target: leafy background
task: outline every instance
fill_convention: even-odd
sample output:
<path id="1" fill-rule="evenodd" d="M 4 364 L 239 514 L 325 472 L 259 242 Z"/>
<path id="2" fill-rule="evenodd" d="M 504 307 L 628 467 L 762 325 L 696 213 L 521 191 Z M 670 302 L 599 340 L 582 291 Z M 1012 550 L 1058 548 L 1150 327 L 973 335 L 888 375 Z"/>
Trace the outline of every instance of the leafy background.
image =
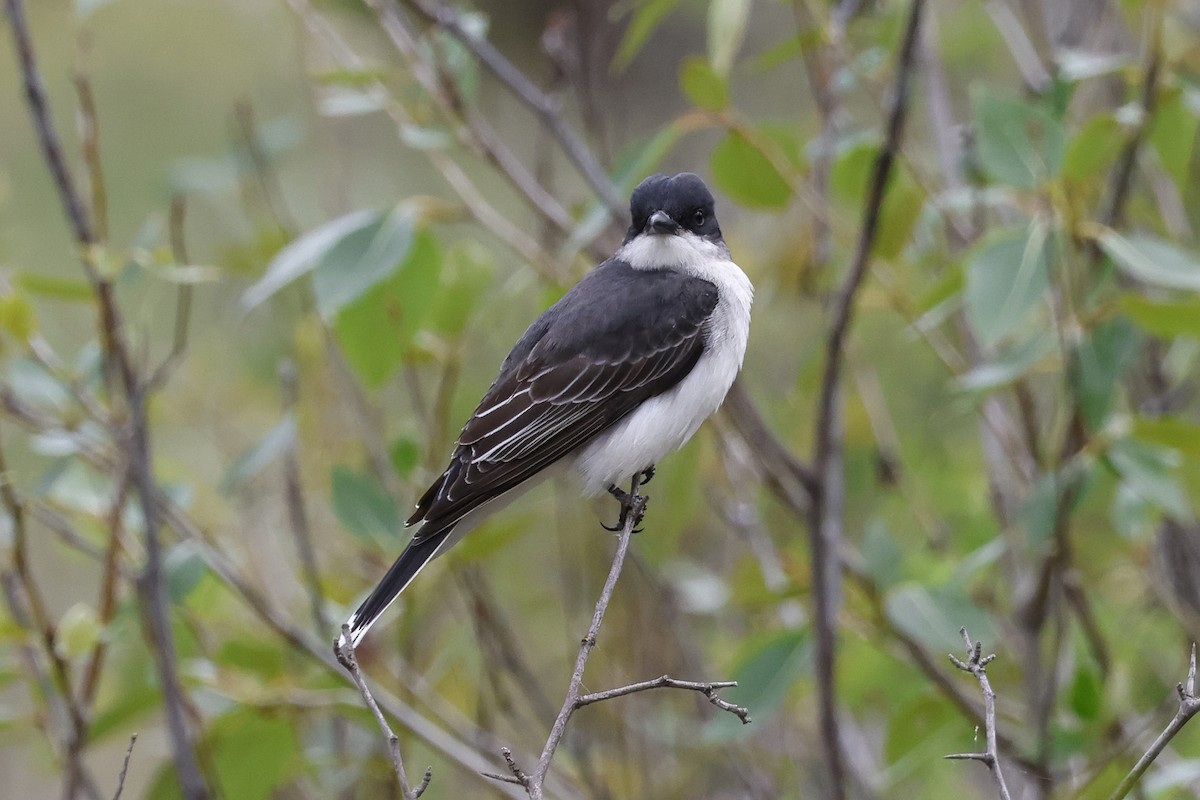
<path id="1" fill-rule="evenodd" d="M 317 653 L 404 543 L 403 511 L 440 467 L 462 422 L 524 325 L 612 247 L 602 204 L 543 127 L 457 42 L 402 5 L 413 49 L 397 49 L 375 3 L 31 2 L 31 24 L 56 118 L 82 176 L 73 74 L 85 74 L 94 93 L 107 202 L 105 242 L 95 261 L 115 280 L 139 367 L 148 371 L 170 351 L 182 296 L 192 315 L 183 358 L 148 406 L 157 478 L 187 518 L 169 523 L 166 569 L 174 632 L 205 773 L 224 797 L 379 797 L 393 790 L 384 746 L 355 693 Z M 977 747 L 977 686 L 947 663 L 962 624 L 989 649 L 1010 779 L 1028 797 L 1105 797 L 1171 714 L 1200 607 L 1194 502 L 1200 441 L 1194 386 L 1200 318 L 1196 188 L 1200 17 L 1188 2 L 946 2 L 930 2 L 904 142 L 846 352 L 844 449 L 847 491 L 836 688 L 853 797 L 993 796 L 985 770 L 940 758 Z M 743 386 L 776 438 L 801 457 L 810 451 L 830 299 L 857 243 L 868 174 L 878 149 L 908 3 L 644 2 L 617 4 L 483 4 L 459 13 L 556 100 L 624 194 L 650 171 L 696 170 L 714 185 L 726 239 L 758 290 Z M 94 305 L 38 151 L 14 68 L 0 72 L 0 316 L 6 474 L 28 512 L 29 572 L 53 624 L 47 638 L 29 626 L 13 583 L 18 536 L 9 504 L 3 536 L 7 603 L 0 615 L 0 768 L 12 797 L 59 793 L 68 737 L 52 656 L 76 676 L 99 649 L 106 653 L 81 748 L 87 769 L 110 795 L 130 733 L 140 731 L 126 792 L 139 798 L 177 795 L 157 680 L 130 579 L 105 576 L 97 553 L 135 570 L 143 559 L 139 511 L 95 452 L 123 453 L 122 417 L 101 376 Z M 592 690 L 660 675 L 741 681 L 729 697 L 753 710 L 747 729 L 693 697 L 660 692 L 600 705 L 578 715 L 555 767 L 562 797 L 780 797 L 828 795 L 814 710 L 808 532 L 802 515 L 771 489 L 773 473 L 736 413 L 725 412 L 658 470 L 648 518 L 586 677 Z M 363 666 L 394 701 L 502 771 L 497 746 L 540 749 L 611 552 L 611 503 L 583 504 L 568 485 L 551 484 L 499 515 L 424 574 L 371 635 Z M 499 792 L 406 722 L 397 726 L 410 771 L 435 766 L 428 797 L 487 796 Z M 1184 730 L 1144 784 L 1145 797 L 1192 797 L 1200 772 L 1194 732 Z M 475 141 L 482 121 L 563 208 L 558 224 L 503 178 Z M 503 220 L 484 225 L 444 178 L 460 174 Z M 317 583 L 309 584 L 293 534 L 299 507 L 316 548 Z M 444 97 L 419 80 L 420 64 L 444 70 Z M 168 214 L 174 197 L 187 202 L 182 225 Z"/>

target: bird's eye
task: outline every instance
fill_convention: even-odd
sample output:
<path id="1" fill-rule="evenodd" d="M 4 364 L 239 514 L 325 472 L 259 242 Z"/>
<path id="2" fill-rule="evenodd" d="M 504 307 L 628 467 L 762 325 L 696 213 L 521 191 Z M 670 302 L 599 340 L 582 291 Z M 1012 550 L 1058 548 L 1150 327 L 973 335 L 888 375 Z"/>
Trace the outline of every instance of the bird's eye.
<path id="1" fill-rule="evenodd" d="M 703 209 L 697 209 L 693 215 L 693 222 L 696 227 L 702 227 L 706 221 L 706 216 Z"/>

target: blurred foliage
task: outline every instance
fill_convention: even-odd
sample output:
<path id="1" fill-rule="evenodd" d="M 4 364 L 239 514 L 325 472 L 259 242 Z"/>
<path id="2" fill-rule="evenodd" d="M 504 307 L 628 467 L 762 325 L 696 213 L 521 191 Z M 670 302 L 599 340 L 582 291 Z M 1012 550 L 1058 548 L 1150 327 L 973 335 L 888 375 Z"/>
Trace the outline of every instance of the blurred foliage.
<path id="1" fill-rule="evenodd" d="M 406 509 L 441 468 L 459 428 L 525 324 L 597 261 L 620 230 L 545 131 L 457 40 L 400 3 L 407 40 L 393 40 L 369 3 L 175 3 L 167 14 L 136 0 L 80 1 L 30 9 L 57 120 L 69 132 L 71 63 L 96 86 L 110 237 L 89 257 L 113 278 L 146 375 L 167 355 L 184 295 L 193 316 L 186 350 L 149 406 L 157 477 L 189 524 L 172 521 L 165 570 L 180 663 L 205 773 L 226 798 L 390 796 L 386 743 L 338 673 L 278 626 L 282 619 L 319 650 L 403 546 Z M 963 625 L 999 657 L 990 665 L 1013 786 L 1022 797 L 1106 797 L 1171 714 L 1188 643 L 1200 634 L 1195 551 L 1200 452 L 1196 365 L 1200 352 L 1199 17 L 1190 3 L 1144 0 L 1007 3 L 932 1 L 905 137 L 845 357 L 846 522 L 837 688 L 856 797 L 993 797 L 985 771 L 940 756 L 976 748 L 978 686 L 947 663 Z M 744 387 L 779 440 L 802 459 L 810 450 L 829 300 L 855 247 L 908 3 L 639 0 L 631 3 L 460 8 L 469 35 L 488 39 L 553 96 L 625 193 L 650 171 L 695 170 L 711 180 L 727 242 L 758 288 Z M 31 133 L 14 71 L 3 71 L 0 124 L 0 439 L 29 540 L 8 505 L 0 538 L 8 603 L 0 614 L 0 768 L 14 797 L 57 792 L 69 739 L 56 658 L 79 698 L 90 662 L 100 670 L 87 710 L 86 767 L 108 796 L 130 733 L 139 732 L 126 797 L 178 796 L 155 671 L 131 578 L 144 559 L 140 510 L 130 499 L 123 411 L 110 395 L 92 306 Z M 651 693 L 598 705 L 577 715 L 555 766 L 559 797 L 823 797 L 807 613 L 811 566 L 804 519 L 772 492 L 760 453 L 726 414 L 660 466 L 647 519 L 586 676 L 592 690 L 657 676 L 739 680 L 728 699 L 751 707 L 751 727 L 681 693 Z M 363 667 L 390 695 L 502 772 L 497 746 L 539 751 L 611 554 L 610 503 L 584 504 L 566 482 L 553 482 L 496 516 L 423 574 L 367 639 Z M 398 727 L 410 775 L 433 763 L 432 799 L 499 793 L 407 723 Z M 1145 780 L 1143 797 L 1192 797 L 1200 775 L 1196 730 L 1185 730 Z M 483 153 L 488 130 L 564 207 L 565 227 L 503 177 L 503 159 Z M 53 625 L 40 632 L 19 598 L 19 548 Z M 294 533 L 303 527 L 316 545 L 316 584 L 311 584 Z M 173 229 L 170 197 L 186 198 L 187 220 Z M 303 519 L 287 491 L 299 487 Z"/>

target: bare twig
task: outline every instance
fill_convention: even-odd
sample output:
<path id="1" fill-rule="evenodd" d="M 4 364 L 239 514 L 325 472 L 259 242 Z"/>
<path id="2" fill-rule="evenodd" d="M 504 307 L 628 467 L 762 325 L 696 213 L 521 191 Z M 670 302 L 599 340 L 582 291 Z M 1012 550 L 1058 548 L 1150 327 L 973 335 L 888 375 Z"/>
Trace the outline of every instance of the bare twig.
<path id="1" fill-rule="evenodd" d="M 575 701 L 576 708 L 611 699 L 653 689 L 670 688 L 694 691 L 701 693 L 714 705 L 737 716 L 745 724 L 749 724 L 752 720 L 748 709 L 724 700 L 717 695 L 718 689 L 736 687 L 738 681 L 701 682 L 687 681 L 671 678 L 667 674 L 656 678 L 612 689 L 580 696 Z"/>
<path id="2" fill-rule="evenodd" d="M 823 751 L 833 798 L 840 800 L 845 796 L 843 760 L 839 743 L 835 685 L 836 619 L 840 593 L 840 542 L 842 538 L 844 483 L 841 453 L 841 378 L 846 338 L 853 315 L 855 297 L 866 276 L 876 236 L 883 199 L 901 139 L 908 103 L 910 78 L 913 73 L 924 0 L 913 0 L 899 56 L 885 139 L 874 164 L 857 245 L 851 267 L 836 296 L 825 351 L 825 361 L 815 425 L 815 449 L 813 468 L 817 481 L 809 511 L 816 638 L 816 668 L 819 691 L 819 722 Z"/>
<path id="3" fill-rule="evenodd" d="M 185 281 L 177 289 L 175 318 L 171 349 L 159 366 L 154 370 L 147 382 L 147 386 L 153 389 L 159 389 L 166 382 L 186 352 L 189 334 L 193 292 L 193 286 Z M 187 206 L 185 197 L 179 193 L 172 197 L 168 223 L 170 242 L 173 259 L 177 267 L 189 264 L 184 230 Z"/>
<path id="4" fill-rule="evenodd" d="M 304 573 L 304 580 L 309 598 L 313 622 L 318 632 L 326 631 L 330 626 L 324 608 L 324 598 L 312 535 L 305 504 L 296 442 L 292 442 L 288 447 L 283 458 L 286 503 L 291 530 Z M 297 401 L 296 372 L 295 363 L 285 359 L 278 370 L 283 393 L 284 407 L 288 414 L 294 415 Z"/>
<path id="5" fill-rule="evenodd" d="M 126 778 L 133 750 L 139 734 L 135 733 L 131 736 L 123 761 L 122 767 L 119 773 L 117 786 L 112 800 L 119 800 L 123 792 Z"/>
<path id="6" fill-rule="evenodd" d="M 1188 671 L 1186 682 L 1176 684 L 1176 690 L 1180 699 L 1179 707 L 1174 717 L 1139 760 L 1110 797 L 1109 800 L 1121 800 L 1126 797 L 1149 767 L 1168 744 L 1200 709 L 1200 698 L 1196 694 L 1197 656 L 1195 643 L 1192 644 Z"/>
<path id="7" fill-rule="evenodd" d="M 358 664 L 354 647 L 350 642 L 349 624 L 343 624 L 342 634 L 335 642 L 335 652 L 339 661 L 350 674 L 364 701 L 374 716 L 387 742 L 391 759 L 404 800 L 411 800 L 420 797 L 430 782 L 432 775 L 432 767 L 427 768 L 421 784 L 414 788 L 410 785 L 404 765 L 397 736 L 393 731 L 368 686 Z"/>
<path id="8" fill-rule="evenodd" d="M 1010 800 L 1010 794 L 1004 779 L 999 760 L 996 731 L 995 696 L 986 674 L 986 666 L 995 658 L 994 654 L 982 656 L 982 642 L 973 642 L 964 626 L 960 631 L 966 645 L 967 661 L 962 661 L 951 653 L 949 657 L 956 667 L 975 676 L 979 683 L 984 696 L 985 712 L 984 718 L 985 724 L 986 750 L 979 753 L 963 753 L 948 755 L 944 758 L 958 760 L 977 760 L 988 766 L 997 784 L 1000 797 L 1004 800 Z"/>

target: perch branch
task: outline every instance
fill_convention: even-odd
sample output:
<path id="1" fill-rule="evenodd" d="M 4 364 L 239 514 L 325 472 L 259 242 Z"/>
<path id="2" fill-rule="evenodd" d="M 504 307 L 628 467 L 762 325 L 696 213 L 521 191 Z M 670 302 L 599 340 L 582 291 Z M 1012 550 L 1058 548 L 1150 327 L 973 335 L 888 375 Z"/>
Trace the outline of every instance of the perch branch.
<path id="1" fill-rule="evenodd" d="M 749 712 L 716 696 L 717 689 L 733 686 L 734 682 L 701 683 L 676 680 L 666 676 L 598 693 L 582 694 L 580 690 L 587 662 L 593 649 L 616 583 L 622 571 L 633 532 L 645 509 L 647 498 L 639 494 L 640 476 L 634 476 L 628 498 L 629 507 L 619 534 L 617 548 L 608 574 L 595 607 L 591 623 L 581 642 L 575 665 L 562 706 L 554 722 L 538 762 L 532 773 L 523 771 L 507 748 L 501 750 L 512 777 L 490 774 L 486 776 L 523 786 L 531 800 L 542 800 L 543 786 L 554 754 L 564 735 L 571 716 L 581 707 L 608 699 L 657 688 L 677 688 L 702 692 L 716 706 L 736 715 L 746 724 L 750 722 Z"/>
<path id="2" fill-rule="evenodd" d="M 1002 800 L 1010 800 L 1010 794 L 1004 779 L 999 760 L 996 730 L 995 695 L 986 674 L 986 666 L 995 658 L 994 654 L 982 656 L 982 643 L 972 641 L 965 627 L 959 629 L 966 645 L 967 661 L 961 660 L 952 654 L 948 657 L 958 669 L 971 673 L 978 680 L 984 696 L 986 749 L 980 753 L 964 753 L 948 755 L 944 758 L 955 760 L 977 760 L 987 765 L 994 777 Z"/>
<path id="3" fill-rule="evenodd" d="M 1110 797 L 1109 800 L 1121 800 L 1126 797 L 1149 767 L 1168 744 L 1200 709 L 1200 697 L 1196 696 L 1196 681 L 1197 667 L 1196 646 L 1194 642 L 1191 649 L 1189 666 L 1186 682 L 1177 684 L 1176 689 L 1180 700 L 1179 707 L 1174 717 L 1139 760 Z"/>
<path id="4" fill-rule="evenodd" d="M 335 643 L 335 650 L 338 660 L 350 674 L 361 696 L 375 718 L 378 725 L 386 740 L 395 773 L 405 800 L 414 800 L 420 797 L 427 787 L 432 777 L 432 767 L 427 767 L 421 783 L 414 789 L 409 782 L 400 749 L 399 741 L 371 692 L 359 667 L 354 647 L 351 643 L 350 628 L 348 623 L 342 626 L 342 635 Z"/>

